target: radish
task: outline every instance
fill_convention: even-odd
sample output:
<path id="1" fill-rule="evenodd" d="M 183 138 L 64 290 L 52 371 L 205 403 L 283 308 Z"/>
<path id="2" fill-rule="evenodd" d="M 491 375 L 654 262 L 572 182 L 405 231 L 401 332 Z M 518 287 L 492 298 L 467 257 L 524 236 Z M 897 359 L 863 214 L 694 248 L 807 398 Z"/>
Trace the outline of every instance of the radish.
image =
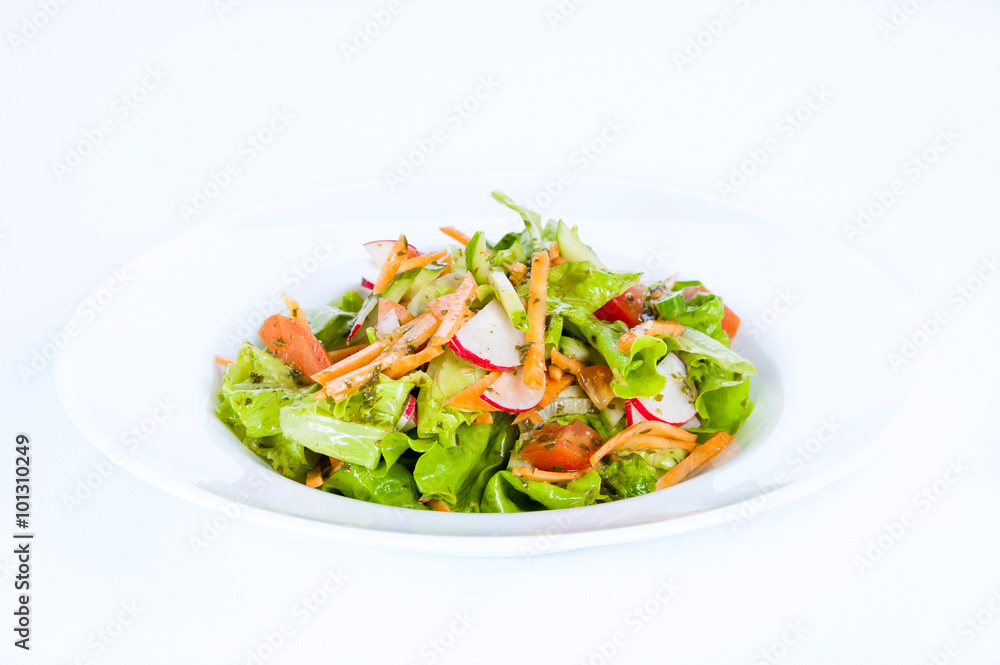
<path id="1" fill-rule="evenodd" d="M 539 404 L 545 392 L 545 385 L 536 390 L 525 385 L 523 381 L 523 367 L 519 367 L 513 371 L 504 372 L 482 395 L 482 399 L 493 407 L 509 413 L 518 413 L 530 410 Z"/>
<path id="2" fill-rule="evenodd" d="M 383 265 L 388 258 L 391 250 L 396 241 L 394 240 L 379 240 L 363 244 L 365 249 L 379 268 Z M 411 244 L 408 253 L 408 259 L 420 254 Z"/>
<path id="3" fill-rule="evenodd" d="M 526 334 L 515 328 L 498 300 L 492 300 L 482 309 L 477 312 L 455 335 L 449 343 L 451 350 L 460 357 L 467 360 L 480 367 L 493 371 L 504 371 L 513 369 L 523 364 L 517 347 L 523 347 L 526 343 Z"/>
<path id="4" fill-rule="evenodd" d="M 362 276 L 360 281 L 361 287 L 370 290 L 374 290 L 374 281 L 363 275 Z"/>
<path id="5" fill-rule="evenodd" d="M 362 328 L 369 315 L 374 310 L 378 303 L 378 298 L 375 294 L 371 294 L 366 300 L 356 317 L 355 321 L 347 338 L 349 343 Z"/>
<path id="6" fill-rule="evenodd" d="M 376 323 L 375 330 L 376 338 L 382 340 L 390 335 L 394 331 L 399 328 L 400 324 L 398 316 L 395 311 L 390 310 Z"/>
<path id="7" fill-rule="evenodd" d="M 416 400 L 414 396 L 410 395 L 402 414 L 396 426 L 397 430 L 404 432 L 414 428 L 417 424 Z"/>
<path id="8" fill-rule="evenodd" d="M 629 400 L 633 408 L 646 420 L 656 420 L 677 426 L 685 424 L 696 415 L 695 400 L 697 396 L 692 387 L 686 382 L 687 372 L 685 364 L 675 353 L 671 352 L 658 364 L 657 369 L 666 379 L 666 385 L 659 395 L 652 398 L 640 397 Z"/>
<path id="9" fill-rule="evenodd" d="M 633 405 L 633 399 L 629 399 L 625 401 L 625 406 L 626 424 L 630 427 L 637 423 L 646 422 L 648 419 L 642 416 Z"/>

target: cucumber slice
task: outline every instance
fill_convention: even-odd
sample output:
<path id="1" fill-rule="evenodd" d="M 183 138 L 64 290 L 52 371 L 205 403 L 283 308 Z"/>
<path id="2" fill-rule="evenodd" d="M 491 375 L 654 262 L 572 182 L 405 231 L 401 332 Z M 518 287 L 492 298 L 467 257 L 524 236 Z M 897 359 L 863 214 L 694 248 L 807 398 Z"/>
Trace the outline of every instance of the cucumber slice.
<path id="1" fill-rule="evenodd" d="M 586 365 L 590 365 L 595 364 L 595 360 L 589 346 L 579 340 L 571 337 L 563 336 L 559 342 L 559 346 L 561 353 L 578 361 Z"/>
<path id="2" fill-rule="evenodd" d="M 559 248 L 560 255 L 571 261 L 585 261 L 590 263 L 596 268 L 604 270 L 605 266 L 600 260 L 591 248 L 584 244 L 580 239 L 576 227 L 570 227 L 560 220 L 558 226 L 556 235 Z"/>
<path id="3" fill-rule="evenodd" d="M 438 267 L 432 266 L 427 266 L 421 269 L 409 286 L 407 293 L 407 297 L 411 300 L 421 291 L 433 282 L 441 273 L 445 268 L 445 266 Z"/>
<path id="4" fill-rule="evenodd" d="M 483 285 L 488 284 L 491 271 L 491 267 L 490 263 L 491 253 L 487 245 L 485 236 L 482 231 L 477 231 L 472 237 L 467 245 L 465 254 L 467 266 L 475 278 L 478 284 Z"/>
<path id="5" fill-rule="evenodd" d="M 520 298 L 505 274 L 499 270 L 493 270 L 489 276 L 489 283 L 493 288 L 500 302 L 515 328 L 524 332 L 528 332 L 528 317 Z"/>
<path id="6" fill-rule="evenodd" d="M 383 294 L 382 297 L 397 303 L 408 293 L 413 282 L 422 268 L 415 268 L 396 276 L 392 281 Z"/>

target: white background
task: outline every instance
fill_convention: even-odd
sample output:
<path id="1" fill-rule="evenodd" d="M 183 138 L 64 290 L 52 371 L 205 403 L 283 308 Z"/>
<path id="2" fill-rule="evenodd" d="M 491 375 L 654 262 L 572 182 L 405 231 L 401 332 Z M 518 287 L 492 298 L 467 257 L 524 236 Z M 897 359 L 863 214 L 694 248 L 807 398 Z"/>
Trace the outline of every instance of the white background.
<path id="1" fill-rule="evenodd" d="M 385 3 L 245 2 L 221 16 L 210 0 L 165 3 L 69 2 L 47 20 L 35 2 L 7 1 L 0 13 L 2 171 L 0 233 L 4 366 L 0 382 L 0 477 L 12 478 L 14 434 L 29 432 L 34 452 L 33 651 L 15 654 L 9 627 L 14 592 L 9 568 L 1 569 L 0 663 L 241 663 L 287 620 L 295 631 L 266 662 L 429 663 L 433 639 L 452 644 L 435 662 L 768 662 L 763 652 L 783 663 L 988 663 L 1000 652 L 1000 620 L 988 606 L 1000 588 L 996 419 L 1000 280 L 987 281 L 960 309 L 949 296 L 999 250 L 1000 7 L 987 1 L 909 2 L 890 33 L 893 2 L 585 2 L 552 27 L 554 2 L 403 2 L 389 24 L 349 61 L 342 49 Z M 479 77 L 492 77 L 500 86 L 418 169 L 419 175 L 516 172 L 557 173 L 613 118 L 627 127 L 586 173 L 637 180 L 718 196 L 717 184 L 773 136 L 778 148 L 730 199 L 798 220 L 860 251 L 902 284 L 927 318 L 943 308 L 950 317 L 929 342 L 938 352 L 933 391 L 920 422 L 902 423 L 889 451 L 835 486 L 747 521 L 657 541 L 531 559 L 466 560 L 363 547 L 238 522 L 197 555 L 189 544 L 214 514 L 163 493 L 117 468 L 80 506 L 66 503 L 102 457 L 76 430 L 58 403 L 49 362 L 34 377 L 22 374 L 87 293 L 128 259 L 189 227 L 179 211 L 279 108 L 295 118 L 191 223 L 196 224 L 252 205 L 331 186 L 379 180 L 477 86 Z M 296 620 L 292 607 L 338 568 L 348 580 L 305 624 Z M 844 229 L 897 178 L 905 189 L 868 230 L 851 241 Z M 60 181 L 54 165 L 107 117 L 113 130 Z M 931 147 L 942 129 L 957 137 L 917 179 L 905 170 L 907 161 Z M 124 118 L 115 100 L 142 83 L 147 66 L 166 74 Z M 830 93 L 789 138 L 777 125 L 821 87 Z M 845 326 L 844 344 L 864 343 L 863 325 L 849 311 L 830 311 L 831 325 Z M 119 633 L 115 624 L 123 603 L 136 603 L 140 615 Z M 135 371 L 153 373 L 167 350 L 151 349 Z M 936 483 L 942 493 L 927 511 L 913 497 Z M 879 537 L 888 545 L 873 565 L 859 565 Z M 459 612 L 473 624 L 454 640 L 447 634 Z M 668 603 L 654 601 L 661 580 L 679 587 Z M 685 65 L 675 57 L 699 38 L 703 45 Z M 12 482 L 0 482 L 0 504 L 12 504 Z M 962 622 L 978 613 L 988 624 L 979 631 Z M 969 468 L 958 479 L 946 474 L 950 462 Z M 100 629 L 118 636 L 98 651 Z M 645 605 L 653 611 L 645 624 L 633 612 Z M 900 531 L 894 526 L 909 513 L 915 521 Z"/>

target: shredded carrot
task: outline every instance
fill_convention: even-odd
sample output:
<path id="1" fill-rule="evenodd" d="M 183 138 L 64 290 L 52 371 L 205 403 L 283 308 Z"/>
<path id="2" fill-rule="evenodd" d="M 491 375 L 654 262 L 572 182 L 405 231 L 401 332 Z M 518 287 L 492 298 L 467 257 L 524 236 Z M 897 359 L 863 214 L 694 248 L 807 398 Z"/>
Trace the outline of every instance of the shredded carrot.
<path id="1" fill-rule="evenodd" d="M 439 329 L 439 323 L 430 312 L 426 312 L 396 331 L 390 339 L 392 345 L 386 350 L 386 354 L 396 350 L 400 350 L 409 353 L 423 345 Z"/>
<path id="2" fill-rule="evenodd" d="M 472 301 L 475 297 L 477 284 L 471 272 L 467 272 L 462 282 L 453 294 L 455 302 L 442 319 L 439 328 L 429 342 L 434 345 L 442 345 L 448 343 L 466 319 Z"/>
<path id="3" fill-rule="evenodd" d="M 401 358 L 406 355 L 404 351 L 398 349 L 380 356 L 370 363 L 352 372 L 334 379 L 326 384 L 323 389 L 313 394 L 314 398 L 319 399 L 326 397 L 333 398 L 336 402 L 346 399 L 360 391 L 366 384 L 375 379 Z"/>
<path id="4" fill-rule="evenodd" d="M 233 364 L 234 360 L 230 358 L 218 355 L 215 355 L 215 362 L 220 365 L 227 366 Z"/>
<path id="5" fill-rule="evenodd" d="M 403 261 L 398 268 L 398 273 L 403 273 L 413 269 L 423 267 L 433 262 L 444 258 L 450 254 L 447 250 L 443 250 L 436 252 L 417 256 Z"/>
<path id="6" fill-rule="evenodd" d="M 345 464 L 340 460 L 331 456 L 327 456 L 331 464 L 331 474 L 337 472 Z"/>
<path id="7" fill-rule="evenodd" d="M 380 320 L 391 311 L 395 313 L 400 324 L 404 324 L 414 319 L 414 316 L 405 308 L 399 304 L 381 297 L 378 302 L 377 316 L 377 320 Z"/>
<path id="8" fill-rule="evenodd" d="M 670 320 L 667 321 L 659 320 L 653 321 L 646 321 L 634 327 L 619 338 L 618 346 L 618 350 L 624 352 L 628 352 L 639 336 L 676 337 L 680 336 L 684 330 L 684 326 L 676 321 Z"/>
<path id="9" fill-rule="evenodd" d="M 328 358 L 333 365 L 371 346 L 367 341 L 359 344 L 332 351 L 327 352 Z"/>
<path id="10" fill-rule="evenodd" d="M 362 367 L 376 359 L 387 346 L 389 340 L 383 340 L 359 350 L 327 368 L 311 376 L 316 383 L 325 384 L 337 378 Z"/>
<path id="11" fill-rule="evenodd" d="M 513 475 L 529 480 L 533 480 L 547 482 L 561 482 L 573 480 L 581 477 L 591 470 L 590 468 L 571 472 L 553 472 L 527 467 L 519 467 L 512 470 Z"/>
<path id="12" fill-rule="evenodd" d="M 443 353 L 443 348 L 438 346 L 428 346 L 421 351 L 415 354 L 401 358 L 391 365 L 385 372 L 391 379 L 398 379 L 428 362 L 432 360 Z"/>
<path id="13" fill-rule="evenodd" d="M 555 259 L 551 262 L 551 266 L 553 267 L 561 265 L 568 262 L 568 260 L 564 257 L 560 256 Z"/>
<path id="14" fill-rule="evenodd" d="M 657 481 L 655 489 L 660 490 L 674 485 L 684 480 L 691 472 L 717 455 L 730 444 L 734 437 L 726 432 L 717 432 L 703 444 L 699 445 L 686 458 L 669 470 Z"/>
<path id="15" fill-rule="evenodd" d="M 561 368 L 553 364 L 548 367 L 549 376 L 554 380 L 558 380 L 562 378 L 565 374 Z"/>
<path id="16" fill-rule="evenodd" d="M 543 424 L 544 422 L 537 410 L 533 409 L 521 413 L 513 419 L 513 424 L 517 424 L 524 421 L 529 421 L 535 424 Z"/>
<path id="17" fill-rule="evenodd" d="M 322 472 L 318 463 L 313 468 L 308 471 L 305 484 L 310 487 L 315 488 L 320 487 L 323 483 Z"/>
<path id="18" fill-rule="evenodd" d="M 461 410 L 495 411 L 495 409 L 483 401 L 481 397 L 485 390 L 501 377 L 502 372 L 491 372 L 456 394 L 445 403 L 445 405 Z"/>
<path id="19" fill-rule="evenodd" d="M 552 242 L 549 247 L 549 256 L 552 262 L 556 260 L 556 259 L 560 258 L 560 251 L 558 242 Z"/>
<path id="20" fill-rule="evenodd" d="M 409 250 L 405 235 L 401 234 L 392 247 L 389 255 L 382 267 L 378 277 L 372 288 L 373 293 L 383 293 L 389 284 L 395 276 L 399 267 L 407 257 Z"/>
<path id="21" fill-rule="evenodd" d="M 427 502 L 427 504 L 430 508 L 435 511 L 446 512 L 451 512 L 450 508 L 443 502 L 437 499 L 432 499 Z"/>
<path id="22" fill-rule="evenodd" d="M 441 231 L 458 242 L 463 245 L 467 245 L 471 238 L 452 226 L 447 226 L 445 227 L 440 227 Z"/>
<path id="23" fill-rule="evenodd" d="M 555 379 L 547 383 L 543 398 L 535 408 L 539 409 L 543 408 L 552 402 L 559 394 L 573 383 L 574 379 L 573 375 L 569 374 L 565 374 L 559 379 Z"/>
<path id="24" fill-rule="evenodd" d="M 291 318 L 306 328 L 310 329 L 307 318 L 296 300 L 284 293 L 280 293 L 282 298 L 291 315 Z"/>
<path id="25" fill-rule="evenodd" d="M 505 264 L 505 266 L 508 270 L 509 274 L 509 279 L 512 285 L 516 285 L 523 280 L 527 273 L 527 266 L 519 262 L 512 264 Z"/>
<path id="26" fill-rule="evenodd" d="M 628 427 L 610 439 L 599 449 L 591 455 L 591 464 L 596 467 L 600 464 L 600 460 L 613 451 L 623 447 L 633 437 L 645 435 L 655 435 L 690 442 L 696 441 L 696 435 L 671 425 L 657 421 L 645 421 Z"/>
<path id="27" fill-rule="evenodd" d="M 564 355 L 556 349 L 552 348 L 550 356 L 551 362 L 556 366 L 575 376 L 584 368 L 584 365 L 575 359 Z"/>
<path id="28" fill-rule="evenodd" d="M 482 414 L 476 418 L 473 422 L 473 424 L 493 424 L 493 417 L 491 413 L 487 412 Z"/>
<path id="29" fill-rule="evenodd" d="M 532 258 L 532 266 L 529 287 L 529 299 L 527 311 L 529 329 L 526 336 L 529 346 L 524 365 L 524 384 L 533 389 L 542 389 L 545 384 L 545 323 L 547 300 L 547 286 L 549 263 L 549 254 L 543 251 L 535 254 Z"/>
<path id="30" fill-rule="evenodd" d="M 696 444 L 691 441 L 682 441 L 675 439 L 665 437 L 649 435 L 637 435 L 628 440 L 623 448 L 629 450 L 649 450 L 682 449 L 690 452 L 694 450 Z"/>

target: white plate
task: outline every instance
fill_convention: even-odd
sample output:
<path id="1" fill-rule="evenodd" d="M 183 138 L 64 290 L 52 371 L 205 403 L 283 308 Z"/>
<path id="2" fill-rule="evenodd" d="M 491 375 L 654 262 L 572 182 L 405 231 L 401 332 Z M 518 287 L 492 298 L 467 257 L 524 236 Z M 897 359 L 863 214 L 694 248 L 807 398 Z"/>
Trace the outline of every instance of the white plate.
<path id="1" fill-rule="evenodd" d="M 252 336 L 264 317 L 278 310 L 275 293 L 284 289 L 307 307 L 328 302 L 357 285 L 365 241 L 405 234 L 423 251 L 446 243 L 437 226 L 454 225 L 467 231 L 486 229 L 494 240 L 521 223 L 489 197 L 499 187 L 518 200 L 537 193 L 539 178 L 520 176 L 475 176 L 414 180 L 392 195 L 382 183 L 340 189 L 263 207 L 198 227 L 164 243 L 124 266 L 132 281 L 96 318 L 74 320 L 82 330 L 56 363 L 57 386 L 65 407 L 85 436 L 116 462 L 155 485 L 186 499 L 266 524 L 349 540 L 452 554 L 506 556 L 560 551 L 666 535 L 747 517 L 828 484 L 873 457 L 893 425 L 912 404 L 927 372 L 893 370 L 886 354 L 918 315 L 901 290 L 876 268 L 840 244 L 795 225 L 692 196 L 634 184 L 592 179 L 578 184 L 546 212 L 580 226 L 582 237 L 616 268 L 638 267 L 650 273 L 702 279 L 744 319 L 736 347 L 756 364 L 760 374 L 752 381 L 755 412 L 736 438 L 742 452 L 721 465 L 668 490 L 633 499 L 574 510 L 519 514 L 454 514 L 383 507 L 313 490 L 278 475 L 243 447 L 214 416 L 215 354 L 233 355 L 240 337 Z"/>

